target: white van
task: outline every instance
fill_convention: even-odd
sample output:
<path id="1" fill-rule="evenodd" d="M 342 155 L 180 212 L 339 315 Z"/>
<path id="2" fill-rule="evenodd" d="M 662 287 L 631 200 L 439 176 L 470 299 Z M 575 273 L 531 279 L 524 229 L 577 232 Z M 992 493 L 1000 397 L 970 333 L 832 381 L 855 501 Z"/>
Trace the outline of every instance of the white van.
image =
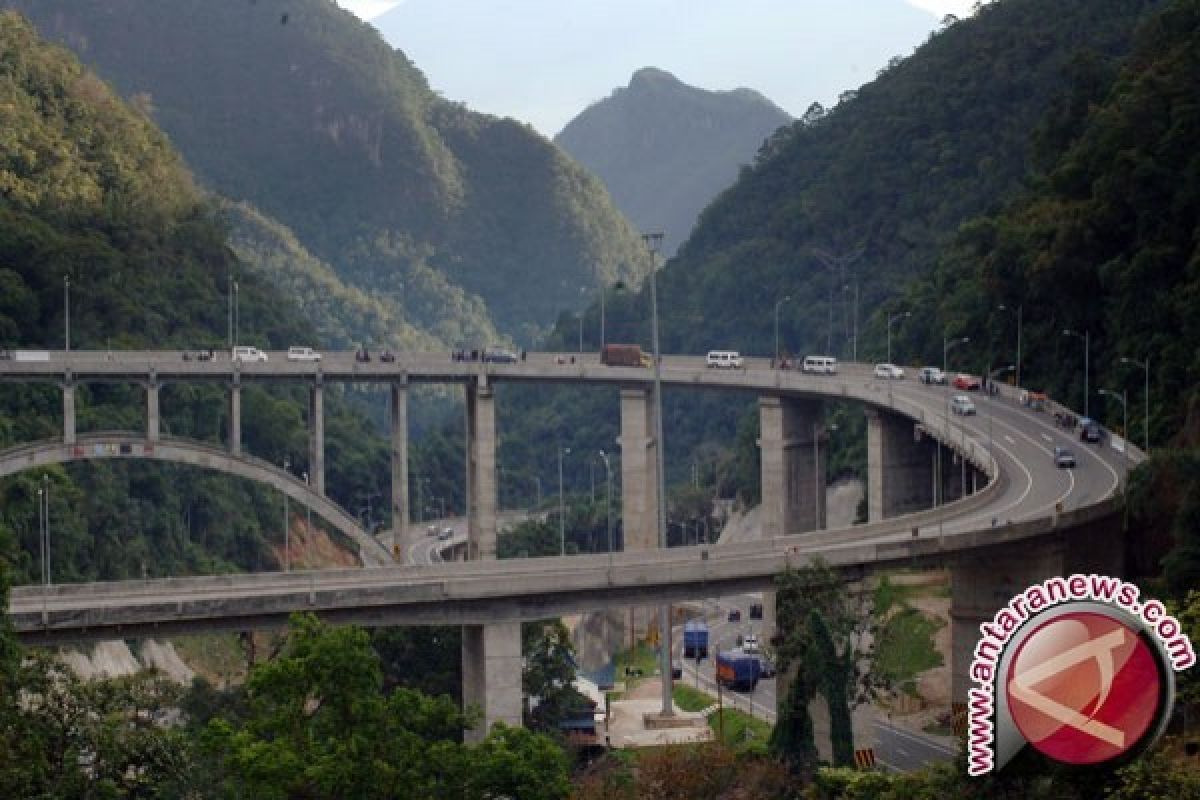
<path id="1" fill-rule="evenodd" d="M 706 357 L 706 365 L 710 368 L 722 368 L 735 369 L 744 367 L 744 360 L 737 351 L 710 351 Z"/>
<path id="2" fill-rule="evenodd" d="M 287 361 L 304 361 L 313 362 L 320 361 L 322 356 L 311 347 L 301 346 L 291 346 L 287 353 Z"/>
<path id="3" fill-rule="evenodd" d="M 236 362 L 250 362 L 267 361 L 268 357 L 266 353 L 253 346 L 235 346 L 232 352 L 232 360 Z"/>
<path id="4" fill-rule="evenodd" d="M 823 356 L 814 356 L 810 355 L 805 357 L 802 367 L 802 371 L 806 373 L 823 374 L 828 374 L 832 375 L 837 373 L 837 359 L 833 357 Z"/>

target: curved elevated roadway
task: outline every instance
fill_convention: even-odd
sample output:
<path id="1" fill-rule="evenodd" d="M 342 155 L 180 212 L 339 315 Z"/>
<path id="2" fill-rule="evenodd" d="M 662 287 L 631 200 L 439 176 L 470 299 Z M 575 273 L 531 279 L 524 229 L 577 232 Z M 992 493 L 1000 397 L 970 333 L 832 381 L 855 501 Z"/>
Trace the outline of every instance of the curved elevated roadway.
<path id="1" fill-rule="evenodd" d="M 542 617 L 609 606 L 646 605 L 766 587 L 775 573 L 818 557 L 845 569 L 935 560 L 981 547 L 1016 546 L 1113 513 L 1117 506 L 1123 470 L 1143 457 L 1133 448 L 1121 453 L 1109 444 L 1085 445 L 1054 425 L 1050 415 L 1020 408 L 1007 390 L 996 398 L 977 397 L 978 416 L 961 417 L 945 414 L 946 388 L 922 386 L 913 380 L 877 380 L 865 365 L 844 365 L 839 376 L 819 376 L 770 369 L 765 360 L 748 359 L 746 370 L 706 370 L 701 356 L 664 357 L 662 373 L 667 386 L 712 388 L 857 401 L 916 420 L 924 431 L 957 450 L 993 480 L 976 493 L 942 507 L 839 530 L 823 530 L 748 543 L 602 555 L 281 574 L 246 575 L 15 589 L 9 607 L 17 630 L 30 642 L 146 635 L 213 627 L 241 628 L 279 623 L 292 610 L 313 610 L 333 619 L 372 624 L 478 624 Z M 52 356 L 50 362 L 0 365 L 0 380 L 61 380 L 66 365 L 78 379 L 142 379 L 153 369 L 159 380 L 229 379 L 233 371 L 245 379 L 313 379 L 379 382 L 516 381 L 644 385 L 652 379 L 649 369 L 604 367 L 593 354 L 564 365 L 551 354 L 533 354 L 523 363 L 502 365 L 452 361 L 446 356 L 401 357 L 396 363 L 356 363 L 351 354 L 328 354 L 320 365 L 288 362 L 274 352 L 269 362 L 234 366 L 227 362 L 183 362 L 178 354 L 124 354 L 116 361 L 95 355 Z M 1056 469 L 1051 456 L 1054 444 L 1070 444 L 1080 462 L 1075 470 Z"/>
<path id="2" fill-rule="evenodd" d="M 44 440 L 0 451 L 0 478 L 37 467 L 83 460 L 144 458 L 212 469 L 265 484 L 287 494 L 289 498 L 307 506 L 357 545 L 360 558 L 364 564 L 375 566 L 390 563 L 392 559 L 385 548 L 359 526 L 356 520 L 330 499 L 312 490 L 300 479 L 266 461 L 242 454 L 236 456 L 225 449 L 192 440 L 164 436 L 152 442 L 136 432 L 100 432 L 78 436 L 75 445 L 64 445 L 61 440 Z"/>

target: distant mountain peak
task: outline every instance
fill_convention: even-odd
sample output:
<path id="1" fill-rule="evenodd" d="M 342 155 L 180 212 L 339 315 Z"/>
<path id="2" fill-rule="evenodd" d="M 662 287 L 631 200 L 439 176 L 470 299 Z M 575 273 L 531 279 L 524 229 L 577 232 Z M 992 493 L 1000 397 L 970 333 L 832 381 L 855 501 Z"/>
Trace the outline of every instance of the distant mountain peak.
<path id="1" fill-rule="evenodd" d="M 757 91 L 742 88 L 729 91 L 714 91 L 690 86 L 666 70 L 648 65 L 634 72 L 627 87 L 616 88 L 609 97 L 586 108 L 554 138 L 561 147 L 603 179 L 618 205 L 640 229 L 665 231 L 664 252 L 671 254 L 691 229 L 699 212 L 715 195 L 734 182 L 739 166 L 750 162 L 766 137 L 792 120 L 789 115 Z"/>

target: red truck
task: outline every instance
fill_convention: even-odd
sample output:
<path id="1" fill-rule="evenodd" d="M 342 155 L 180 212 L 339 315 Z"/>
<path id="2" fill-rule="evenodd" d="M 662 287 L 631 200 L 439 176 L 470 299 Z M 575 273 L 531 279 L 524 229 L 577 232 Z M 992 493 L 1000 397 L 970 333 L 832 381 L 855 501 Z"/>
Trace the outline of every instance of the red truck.
<path id="1" fill-rule="evenodd" d="M 605 344 L 601 354 L 601 363 L 608 366 L 651 367 L 651 359 L 649 355 L 643 352 L 640 346 L 635 344 Z"/>

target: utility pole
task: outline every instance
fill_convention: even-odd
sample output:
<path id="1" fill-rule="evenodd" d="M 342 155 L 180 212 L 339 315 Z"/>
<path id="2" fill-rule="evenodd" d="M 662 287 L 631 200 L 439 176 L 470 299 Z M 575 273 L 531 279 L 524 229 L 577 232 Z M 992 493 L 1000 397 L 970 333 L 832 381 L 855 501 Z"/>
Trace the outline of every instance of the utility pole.
<path id="1" fill-rule="evenodd" d="M 65 331 L 64 335 L 65 351 L 70 352 L 71 337 L 70 336 L 70 284 L 69 275 L 64 274 L 64 297 L 65 319 Z"/>

